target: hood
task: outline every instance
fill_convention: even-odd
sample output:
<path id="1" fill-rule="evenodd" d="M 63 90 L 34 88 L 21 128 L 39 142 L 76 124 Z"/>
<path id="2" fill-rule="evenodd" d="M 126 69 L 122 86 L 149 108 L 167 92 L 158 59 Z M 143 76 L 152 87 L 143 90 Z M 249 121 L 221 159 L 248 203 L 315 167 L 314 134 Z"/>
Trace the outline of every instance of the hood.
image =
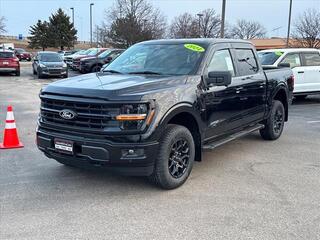
<path id="1" fill-rule="evenodd" d="M 62 67 L 64 64 L 64 62 L 40 62 L 43 64 L 47 67 Z"/>
<path id="2" fill-rule="evenodd" d="M 96 57 L 92 56 L 94 57 L 85 57 L 80 59 L 83 61 L 90 61 L 95 60 L 98 58 Z"/>
<path id="3" fill-rule="evenodd" d="M 43 93 L 59 94 L 76 96 L 81 97 L 103 98 L 109 100 L 140 100 L 145 95 L 155 93 L 161 91 L 174 91 L 178 85 L 184 85 L 188 76 L 168 76 L 134 75 L 111 74 L 103 73 L 92 73 L 58 81 L 50 84 L 43 89 Z"/>

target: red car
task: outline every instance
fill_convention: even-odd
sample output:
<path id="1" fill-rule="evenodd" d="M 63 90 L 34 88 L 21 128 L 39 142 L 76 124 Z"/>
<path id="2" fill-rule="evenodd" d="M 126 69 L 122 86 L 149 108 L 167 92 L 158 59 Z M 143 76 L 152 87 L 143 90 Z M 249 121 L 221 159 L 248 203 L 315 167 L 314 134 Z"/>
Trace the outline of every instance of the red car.
<path id="1" fill-rule="evenodd" d="M 14 73 L 18 76 L 20 76 L 20 65 L 19 60 L 15 55 L 13 51 L 10 51 L 6 50 L 4 51 L 0 51 L 0 72 L 13 73 Z"/>
<path id="2" fill-rule="evenodd" d="M 89 52 L 85 55 L 81 55 L 77 56 L 74 58 L 73 57 L 73 62 L 71 67 L 72 67 L 73 70 L 80 70 L 80 60 L 83 58 L 91 57 L 95 57 L 98 56 L 98 55 L 108 49 L 106 48 L 91 48 Z"/>
<path id="3" fill-rule="evenodd" d="M 16 48 L 15 50 L 15 54 L 20 61 L 23 60 L 31 61 L 32 57 L 31 53 L 25 51 L 24 49 L 20 48 Z"/>

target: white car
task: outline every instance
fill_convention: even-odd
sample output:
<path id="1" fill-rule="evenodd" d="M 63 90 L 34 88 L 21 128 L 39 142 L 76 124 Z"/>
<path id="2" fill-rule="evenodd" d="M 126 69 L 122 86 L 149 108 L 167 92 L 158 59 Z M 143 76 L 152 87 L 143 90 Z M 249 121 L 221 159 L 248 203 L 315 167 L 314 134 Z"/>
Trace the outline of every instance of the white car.
<path id="1" fill-rule="evenodd" d="M 293 93 L 295 97 L 300 98 L 304 98 L 308 95 L 315 94 L 320 94 L 320 50 L 316 49 L 306 48 L 289 48 L 287 49 L 271 49 L 260 51 L 258 54 L 263 67 L 283 67 L 290 66 L 294 74 L 295 84 Z"/>

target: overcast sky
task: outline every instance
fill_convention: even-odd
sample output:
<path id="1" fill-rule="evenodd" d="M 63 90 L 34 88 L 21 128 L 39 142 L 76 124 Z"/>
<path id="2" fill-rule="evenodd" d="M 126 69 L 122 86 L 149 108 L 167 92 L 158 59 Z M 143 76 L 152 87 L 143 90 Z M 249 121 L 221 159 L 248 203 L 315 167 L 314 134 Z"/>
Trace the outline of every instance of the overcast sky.
<path id="1" fill-rule="evenodd" d="M 115 0 L 0 0 L 0 16 L 6 16 L 7 34 L 16 36 L 21 32 L 25 37 L 28 33 L 30 25 L 35 24 L 38 19 L 47 20 L 50 14 L 55 11 L 60 7 L 71 15 L 70 7 L 75 7 L 75 25 L 78 31 L 79 40 L 89 40 L 89 6 L 90 2 L 94 2 L 93 14 L 94 24 L 100 24 L 103 19 L 104 10 L 110 8 L 113 4 Z M 240 18 L 245 18 L 249 20 L 255 20 L 261 23 L 267 28 L 269 37 L 274 36 L 286 36 L 287 27 L 289 0 L 227 0 L 226 19 L 230 25 Z M 214 8 L 219 14 L 221 11 L 221 4 L 222 0 L 149 0 L 154 6 L 160 9 L 167 18 L 169 22 L 176 16 L 182 13 L 187 12 L 195 14 L 204 9 L 209 8 Z M 294 19 L 305 10 L 308 8 L 315 8 L 320 9 L 320 0 L 293 0 L 293 10 L 292 15 Z M 281 29 L 273 30 L 277 28 Z"/>

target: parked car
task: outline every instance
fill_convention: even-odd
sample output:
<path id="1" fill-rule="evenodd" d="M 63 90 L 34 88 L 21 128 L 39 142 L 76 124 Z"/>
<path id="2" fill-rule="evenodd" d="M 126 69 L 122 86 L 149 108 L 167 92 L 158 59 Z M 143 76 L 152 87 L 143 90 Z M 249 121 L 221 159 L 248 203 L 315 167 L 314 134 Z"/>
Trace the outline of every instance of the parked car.
<path id="1" fill-rule="evenodd" d="M 220 39 L 180 39 L 178 40 L 156 40 L 139 43 L 131 47 L 109 64 L 103 72 L 80 76 L 52 83 L 41 90 L 40 97 L 42 106 L 38 123 L 37 134 L 37 147 L 49 157 L 67 165 L 109 169 L 131 175 L 147 176 L 162 188 L 171 189 L 178 187 L 186 181 L 192 169 L 193 163 L 202 159 L 202 149 L 213 149 L 225 143 L 258 130 L 264 140 L 276 140 L 281 136 L 285 123 L 288 119 L 288 108 L 293 82 L 293 74 L 290 68 L 283 68 L 264 71 L 260 63 L 254 46 L 249 42 L 240 40 Z"/>
<path id="2" fill-rule="evenodd" d="M 69 55 L 65 55 L 63 58 L 66 63 L 68 66 L 69 67 L 71 68 L 72 67 L 73 59 L 73 58 L 78 56 L 85 55 L 90 52 L 89 48 L 88 50 L 81 50 Z"/>
<path id="3" fill-rule="evenodd" d="M 3 50 L 1 51 L 0 52 L 0 72 L 13 73 L 18 76 L 20 76 L 20 65 L 19 60 L 15 55 L 13 51 L 7 50 Z"/>
<path id="4" fill-rule="evenodd" d="M 63 57 L 71 55 L 76 53 L 80 51 L 82 51 L 78 49 L 75 49 L 71 50 L 65 50 L 67 51 L 61 50 L 56 53 L 58 53 Z"/>
<path id="5" fill-rule="evenodd" d="M 294 91 L 293 93 L 296 98 L 302 99 L 310 95 L 316 94 L 320 94 L 320 50 L 307 48 L 290 48 L 288 49 L 273 49 L 261 51 L 259 53 L 260 59 L 262 63 L 266 67 L 290 66 L 293 72 L 295 81 Z"/>
<path id="6" fill-rule="evenodd" d="M 53 76 L 58 77 L 62 77 L 67 78 L 68 76 L 68 70 L 67 65 L 59 54 L 55 52 L 45 51 L 41 52 L 38 52 L 34 59 L 32 66 L 33 68 L 33 74 L 38 76 L 39 79 L 45 77 Z"/>
<path id="7" fill-rule="evenodd" d="M 89 52 L 86 53 L 86 55 L 81 55 L 73 57 L 73 60 L 71 68 L 74 70 L 80 70 L 80 60 L 84 58 L 92 57 L 96 57 L 100 54 L 106 50 L 106 48 L 91 48 Z"/>
<path id="8" fill-rule="evenodd" d="M 89 57 L 82 58 L 80 61 L 80 65 L 79 70 L 81 73 L 98 72 L 102 69 L 103 65 L 110 63 L 112 61 L 118 57 L 124 50 L 120 49 L 109 49 L 107 50 L 106 50 L 97 56 Z"/>
<path id="9" fill-rule="evenodd" d="M 31 61 L 32 59 L 32 54 L 28 52 L 21 48 L 16 48 L 15 50 L 15 54 L 20 61 L 24 60 Z"/>

